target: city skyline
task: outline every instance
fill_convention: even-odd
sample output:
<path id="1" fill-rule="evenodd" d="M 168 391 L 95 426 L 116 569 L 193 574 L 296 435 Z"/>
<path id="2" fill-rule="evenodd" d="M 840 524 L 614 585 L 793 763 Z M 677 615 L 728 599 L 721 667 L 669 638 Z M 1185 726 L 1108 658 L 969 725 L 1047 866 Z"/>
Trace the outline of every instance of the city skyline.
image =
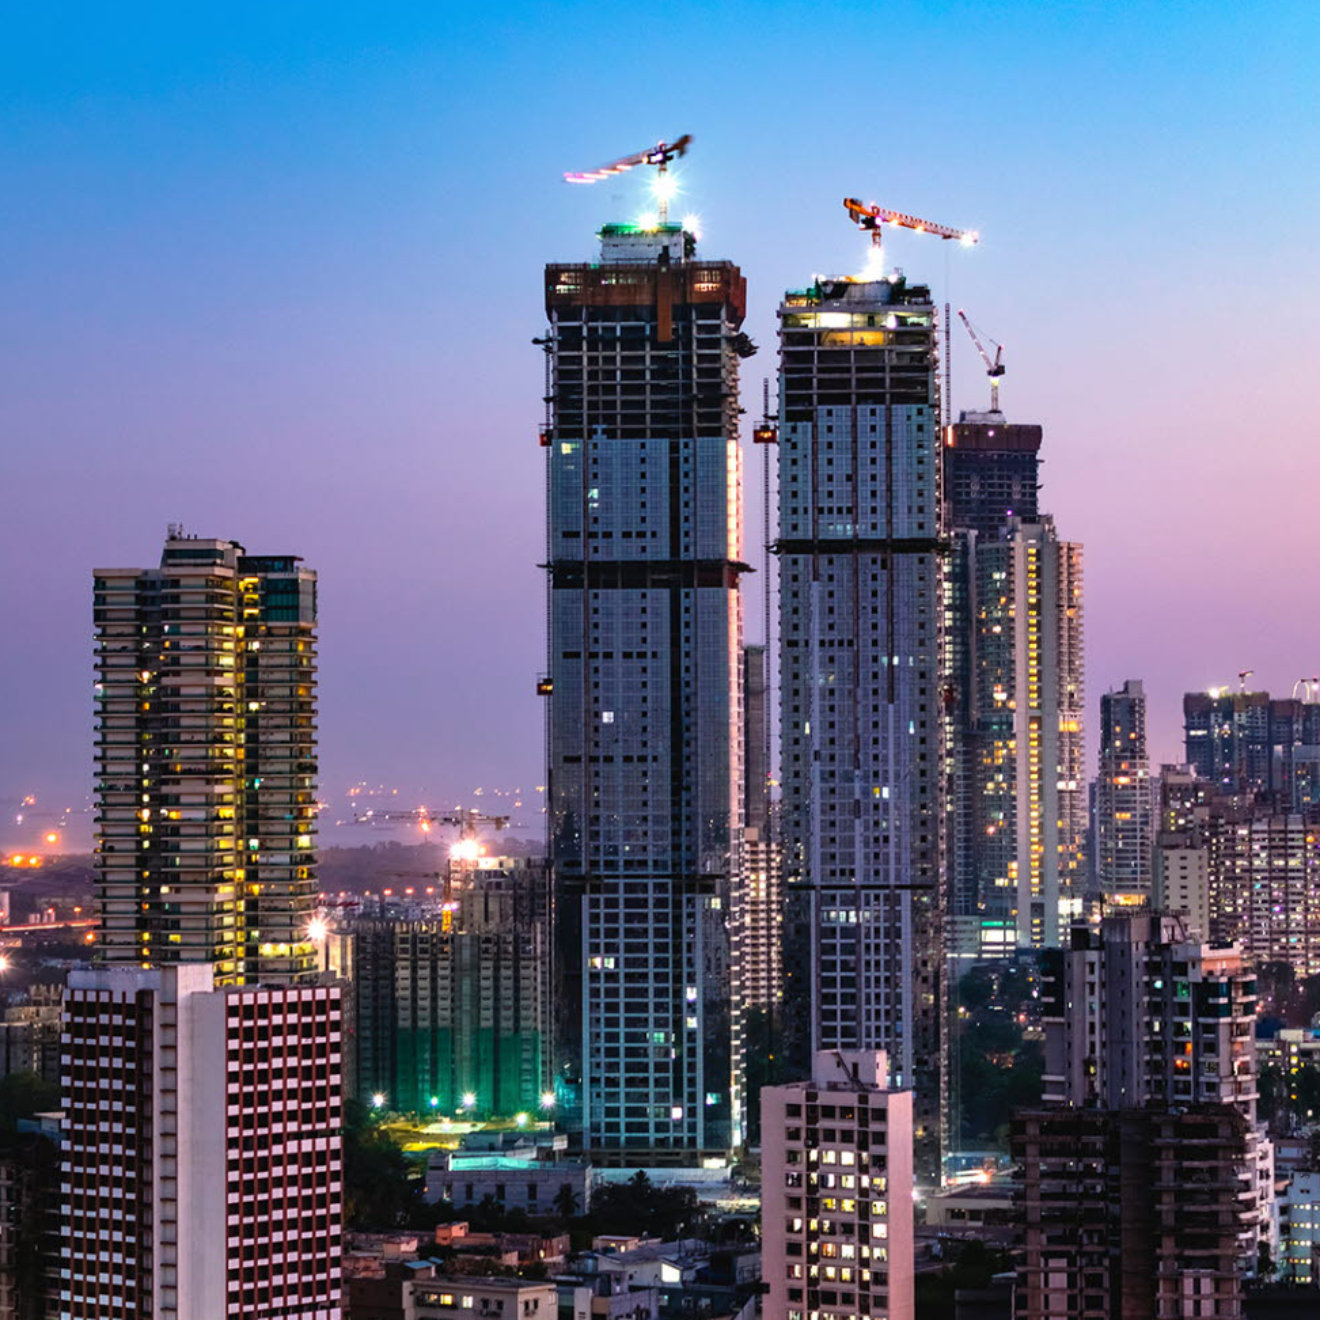
<path id="1" fill-rule="evenodd" d="M 1053 22 L 1033 5 L 951 37 L 959 5 L 897 16 L 824 8 L 810 30 L 842 46 L 937 56 L 946 76 L 923 143 L 857 132 L 830 104 L 781 106 L 757 88 L 732 126 L 726 102 L 685 72 L 662 100 L 641 95 L 604 124 L 585 116 L 534 122 L 494 90 L 547 58 L 574 64 L 595 94 L 614 97 L 633 75 L 611 64 L 608 42 L 568 28 L 557 48 L 545 20 L 498 29 L 485 63 L 464 61 L 492 31 L 471 17 L 448 30 L 420 12 L 314 28 L 240 13 L 229 32 L 119 26 L 91 14 L 74 40 L 28 15 L 7 58 L 9 172 L 28 203 L 16 217 L 4 380 L 11 413 L 0 475 L 14 499 L 0 541 L 9 564 L 0 609 L 23 626 L 24 646 L 6 649 L 1 840 L 11 842 L 10 797 L 79 807 L 91 791 L 91 674 L 85 651 L 88 567 L 142 561 L 145 530 L 179 520 L 198 534 L 296 546 L 323 574 L 323 796 L 361 778 L 427 785 L 434 801 L 465 799 L 475 784 L 540 784 L 540 713 L 534 689 L 543 635 L 536 428 L 540 413 L 538 266 L 553 251 L 587 258 L 598 226 L 643 209 L 645 181 L 629 177 L 588 192 L 563 187 L 559 173 L 684 130 L 697 139 L 678 176 L 710 257 L 736 261 L 749 275 L 749 332 L 762 351 L 745 373 L 750 423 L 758 378 L 773 375 L 773 306 L 805 267 L 855 274 L 866 252 L 838 204 L 849 193 L 982 230 L 981 248 L 947 256 L 921 237 L 894 237 L 890 258 L 1007 344 L 1003 405 L 1009 419 L 1044 422 L 1052 439 L 1046 503 L 1088 554 L 1088 655 L 1092 696 L 1138 675 L 1151 695 L 1152 761 L 1179 760 L 1179 697 L 1253 668 L 1255 685 L 1284 693 L 1316 663 L 1282 563 L 1303 552 L 1306 309 L 1301 291 L 1311 280 L 1307 190 L 1288 169 L 1308 145 L 1300 55 L 1313 14 L 1289 5 L 1264 32 L 1246 17 L 1203 22 L 1153 5 Z M 795 58 L 806 11 L 776 5 L 743 49 L 766 67 Z M 204 460 L 218 444 L 234 465 L 263 474 L 236 520 Z M 1225 273 L 1241 270 L 1271 291 L 1268 335 L 1251 328 L 1225 292 Z M 970 345 L 955 333 L 953 409 L 982 407 L 988 387 Z M 732 40 L 739 11 L 705 18 L 691 11 L 691 35 Z M 485 314 L 468 337 L 451 332 L 452 309 L 480 292 Z M 1269 507 L 1271 538 L 1236 535 L 1241 508 Z M 1268 234 L 1249 254 L 1231 218 L 1264 212 Z M 970 72 L 987 60 L 1005 72 L 992 103 Z M 748 597 L 747 640 L 761 640 L 757 582 Z M 1162 61 L 1160 42 L 1182 49 L 1176 78 Z M 749 558 L 761 540 L 754 500 L 749 501 Z M 1101 83 L 1086 100 L 1067 91 L 1092 76 Z M 182 451 L 185 480 L 159 475 Z M 1138 382 L 1131 362 L 1161 364 Z"/>

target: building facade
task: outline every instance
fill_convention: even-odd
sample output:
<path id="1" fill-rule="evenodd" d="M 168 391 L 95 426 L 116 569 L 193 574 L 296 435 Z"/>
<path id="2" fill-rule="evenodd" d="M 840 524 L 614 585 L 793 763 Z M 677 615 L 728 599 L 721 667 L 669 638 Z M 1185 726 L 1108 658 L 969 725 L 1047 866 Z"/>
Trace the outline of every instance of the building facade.
<path id="1" fill-rule="evenodd" d="M 855 1054 L 833 1051 L 817 1055 L 810 1080 L 762 1089 L 762 1274 L 766 1290 L 762 1311 L 767 1320 L 846 1320 L 853 1316 L 909 1320 L 914 1314 L 914 1283 L 912 1093 L 888 1088 L 888 1065 L 883 1053 Z"/>
<path id="2" fill-rule="evenodd" d="M 1258 962 L 1285 962 L 1300 976 L 1320 974 L 1320 812 L 1282 813 L 1251 797 L 1213 798 L 1206 812 L 1202 847 L 1208 879 L 1209 932 L 1212 939 L 1238 941 L 1247 955 Z"/>
<path id="3" fill-rule="evenodd" d="M 1141 912 L 1105 917 L 1098 931 L 1080 925 L 1073 930 L 1071 946 L 1049 958 L 1044 966 L 1042 1012 L 1046 1030 L 1045 1101 L 1062 1105 L 1119 1108 L 1157 1102 L 1166 1104 L 1219 1103 L 1235 1105 L 1254 1124 L 1257 1098 L 1254 1038 L 1256 1012 L 1256 978 L 1239 947 L 1215 947 L 1192 938 L 1180 917 Z"/>
<path id="4" fill-rule="evenodd" d="M 949 526 L 975 532 L 984 540 L 996 539 L 1014 516 L 1030 523 L 1039 517 L 1039 456 L 1044 428 L 1034 424 L 1008 423 L 1001 412 L 963 412 L 946 437 L 944 464 Z"/>
<path id="5" fill-rule="evenodd" d="M 555 884 L 558 1114 L 596 1161 L 683 1163 L 725 1157 L 742 1139 L 740 1028 L 730 937 L 734 885 L 741 874 L 743 716 L 740 595 L 742 517 L 738 431 L 738 356 L 755 350 L 741 331 L 746 283 L 735 265 L 697 259 L 695 239 L 677 224 L 649 228 L 608 224 L 597 265 L 552 264 L 545 270 L 550 411 L 547 431 L 549 652 L 548 805 Z"/>
<path id="6" fill-rule="evenodd" d="M 1022 1168 L 1021 1238 L 1015 1315 L 1021 1320 L 1163 1320 L 1169 1317 L 1205 1320 L 1241 1320 L 1245 1287 L 1241 1243 L 1249 1236 L 1257 1214 L 1241 1178 L 1241 1153 L 1248 1121 L 1233 1107 L 1106 1109 L 1067 1108 L 1022 1110 L 1014 1117 L 1011 1141 L 1014 1159 Z"/>
<path id="7" fill-rule="evenodd" d="M 1099 765 L 1096 786 L 1096 879 L 1101 896 L 1108 907 L 1148 903 L 1152 887 L 1153 795 L 1146 735 L 1146 701 L 1142 682 L 1128 679 L 1121 688 L 1103 694 L 1100 705 Z"/>
<path id="8" fill-rule="evenodd" d="M 339 1320 L 342 1187 L 338 988 L 314 985 L 215 988 L 216 971 L 207 963 L 149 969 L 122 967 L 71 973 L 65 1001 L 62 1250 L 58 1314 L 61 1320 L 149 1316 L 167 1320 Z"/>
<path id="9" fill-rule="evenodd" d="M 745 1009 L 758 1011 L 772 1028 L 776 1024 L 783 994 L 782 945 L 782 892 L 778 849 L 774 837 L 769 765 L 770 702 L 766 647 L 747 645 L 744 649 L 744 760 L 745 768 L 743 849 L 744 877 L 738 898 L 740 917 L 737 923 L 739 977 Z"/>
<path id="10" fill-rule="evenodd" d="M 1185 752 L 1190 768 L 1222 794 L 1252 793 L 1281 812 L 1304 810 L 1320 800 L 1320 703 L 1315 700 L 1317 686 L 1315 681 L 1298 683 L 1291 698 L 1272 698 L 1269 693 L 1219 688 L 1183 696 Z"/>
<path id="11" fill-rule="evenodd" d="M 1245 1282 L 1256 1270 L 1260 1246 L 1272 1241 L 1273 1150 L 1256 1121 L 1255 978 L 1238 947 L 1217 948 L 1190 938 L 1182 918 L 1139 911 L 1106 916 L 1098 930 L 1078 925 L 1070 948 L 1046 956 L 1042 992 L 1045 1041 L 1044 1105 L 1015 1116 L 1011 1142 L 1013 1158 L 1023 1168 L 1019 1312 L 1027 1320 L 1068 1320 L 1121 1314 L 1128 1320 L 1187 1315 L 1239 1320 Z"/>
<path id="12" fill-rule="evenodd" d="M 95 570 L 97 842 L 95 863 L 101 925 L 97 953 L 105 962 L 146 966 L 194 962 L 211 963 L 222 982 L 295 981 L 313 974 L 318 956 L 307 929 L 316 903 L 316 576 L 294 556 L 253 556 L 236 542 L 192 537 L 172 528 L 158 568 Z"/>
<path id="13" fill-rule="evenodd" d="M 829 279 L 787 295 L 779 310 L 781 332 L 778 520 L 782 841 L 786 901 L 786 1041 L 794 1070 L 805 1074 L 814 1051 L 887 1052 L 895 1086 L 914 1087 L 919 1165 L 928 1176 L 938 1172 L 947 1096 L 944 953 L 946 756 L 944 627 L 947 583 L 935 310 L 928 289 L 897 277 L 875 281 Z"/>

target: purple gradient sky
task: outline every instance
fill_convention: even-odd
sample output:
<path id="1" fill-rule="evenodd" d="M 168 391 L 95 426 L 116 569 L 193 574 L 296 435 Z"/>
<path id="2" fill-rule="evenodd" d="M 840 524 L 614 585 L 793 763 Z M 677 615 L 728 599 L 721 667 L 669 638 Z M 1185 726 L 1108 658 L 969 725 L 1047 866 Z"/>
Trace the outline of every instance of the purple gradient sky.
<path id="1" fill-rule="evenodd" d="M 253 551 L 299 553 L 322 574 L 322 794 L 334 801 L 358 778 L 453 803 L 479 785 L 529 788 L 541 779 L 541 717 L 532 682 L 542 663 L 542 461 L 535 439 L 540 410 L 541 265 L 549 259 L 590 259 L 595 226 L 642 210 L 640 179 L 569 189 L 558 174 L 685 131 L 695 134 L 679 204 L 701 214 L 705 254 L 739 261 L 750 280 L 749 330 L 763 348 L 745 375 L 749 410 L 773 364 L 774 307 L 783 288 L 860 266 L 864 247 L 838 203 L 848 193 L 984 233 L 970 254 L 907 235 L 891 241 L 892 258 L 1006 343 L 1005 409 L 1046 426 L 1045 505 L 1086 549 L 1089 716 L 1104 689 L 1130 676 L 1147 680 L 1157 757 L 1178 755 L 1180 693 L 1255 669 L 1257 684 L 1282 691 L 1320 668 L 1314 607 L 1317 447 L 1317 55 L 1320 13 L 1314 5 L 867 3 L 629 6 L 505 4 L 495 11 L 435 4 L 34 6 L 11 16 L 0 62 L 4 244 L 0 264 L 0 559 L 0 843 L 22 846 L 9 800 L 36 791 L 45 806 L 85 801 L 91 782 L 90 570 L 96 565 L 154 563 L 167 522 L 244 541 Z M 955 407 L 982 406 L 986 386 L 967 342 L 955 339 Z M 750 546 L 759 544 L 757 468 L 749 467 Z M 747 637 L 760 637 L 759 582 L 752 580 Z"/>

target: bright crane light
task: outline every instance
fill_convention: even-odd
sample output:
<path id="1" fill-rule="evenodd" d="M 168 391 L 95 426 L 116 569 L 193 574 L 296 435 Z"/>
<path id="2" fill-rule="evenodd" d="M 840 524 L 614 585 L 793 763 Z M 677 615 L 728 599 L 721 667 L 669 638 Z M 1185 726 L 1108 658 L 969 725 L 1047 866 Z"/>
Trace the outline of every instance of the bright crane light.
<path id="1" fill-rule="evenodd" d="M 663 205 L 668 203 L 678 191 L 677 179 L 666 171 L 656 173 L 651 184 L 651 190 L 657 201 Z"/>

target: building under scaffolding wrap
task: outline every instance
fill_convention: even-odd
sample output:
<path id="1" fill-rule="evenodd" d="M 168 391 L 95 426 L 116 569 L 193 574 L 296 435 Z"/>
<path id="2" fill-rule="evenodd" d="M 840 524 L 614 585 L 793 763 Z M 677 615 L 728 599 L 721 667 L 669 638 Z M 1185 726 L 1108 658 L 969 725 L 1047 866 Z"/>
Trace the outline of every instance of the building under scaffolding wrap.
<path id="1" fill-rule="evenodd" d="M 546 267 L 550 414 L 547 425 L 549 620 L 549 809 L 555 888 L 556 1103 L 559 1117 L 598 1163 L 691 1163 L 725 1156 L 741 1139 L 740 1062 L 729 928 L 742 822 L 741 623 L 741 502 L 738 439 L 738 357 L 754 350 L 739 330 L 745 312 L 745 281 L 735 265 L 695 259 L 695 238 L 676 225 L 604 227 L 600 264 Z"/>
<path id="2" fill-rule="evenodd" d="M 892 1086 L 914 1088 L 917 1169 L 925 1178 L 938 1175 L 946 1086 L 943 954 L 945 699 L 942 652 L 947 590 L 935 310 L 928 290 L 897 277 L 876 281 L 833 279 L 787 295 L 781 309 L 779 505 L 782 839 L 788 911 L 785 933 L 786 1021 L 798 1071 L 813 1050 L 888 1051 Z"/>

